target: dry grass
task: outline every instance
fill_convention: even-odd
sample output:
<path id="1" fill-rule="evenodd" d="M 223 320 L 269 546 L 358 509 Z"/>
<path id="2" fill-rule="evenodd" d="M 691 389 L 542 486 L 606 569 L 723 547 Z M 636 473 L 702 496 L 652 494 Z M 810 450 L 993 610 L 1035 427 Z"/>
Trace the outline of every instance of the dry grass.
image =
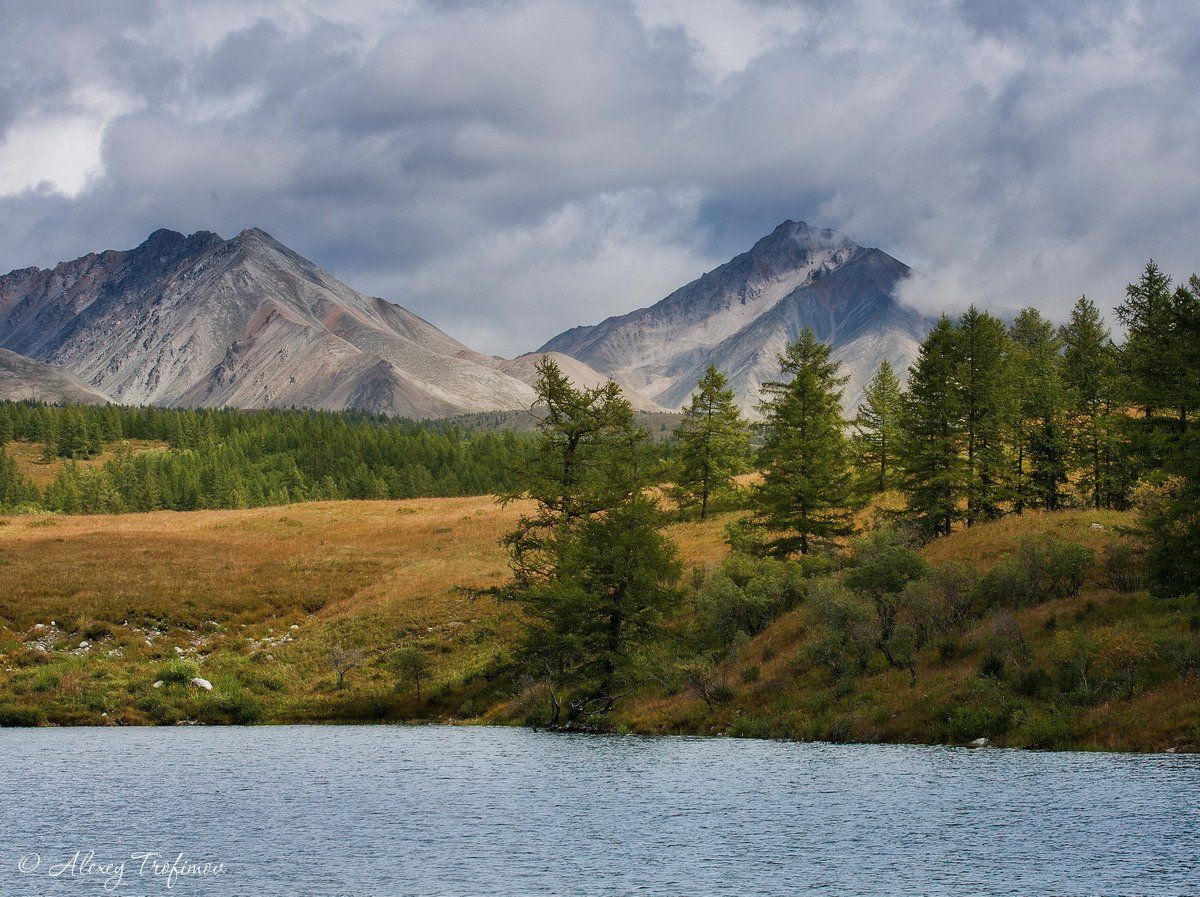
<path id="1" fill-rule="evenodd" d="M 41 443 L 22 441 L 14 441 L 5 444 L 2 449 L 16 462 L 19 472 L 39 488 L 43 488 L 54 480 L 59 470 L 69 462 L 65 459 L 57 458 L 48 462 L 42 460 L 43 447 Z M 77 465 L 83 469 L 101 466 L 113 457 L 116 444 L 110 444 L 104 451 L 90 459 L 77 461 Z M 150 451 L 162 451 L 168 448 L 167 444 L 154 441 L 133 439 L 127 443 L 134 454 Z"/>
<path id="2" fill-rule="evenodd" d="M 69 517 L 41 514 L 0 518 L 0 703 L 34 708 L 60 722 L 163 721 L 184 717 L 238 720 L 189 696 L 155 691 L 150 687 L 179 647 L 218 687 L 213 695 L 260 705 L 264 719 L 280 721 L 431 717 L 519 721 L 532 699 L 504 670 L 518 632 L 514 608 L 472 591 L 500 584 L 507 577 L 505 554 L 497 542 L 524 508 L 481 498 L 316 503 L 250 510 Z M 813 626 L 803 605 L 753 639 L 729 672 L 735 700 L 711 710 L 691 692 L 653 688 L 623 704 L 618 723 L 637 731 L 753 734 L 806 738 L 925 741 L 942 739 L 947 714 L 974 693 L 990 624 L 984 620 L 964 636 L 962 652 L 944 660 L 929 648 L 914 689 L 905 672 L 875 668 L 843 695 L 808 658 Z M 1140 691 L 1131 702 L 1115 700 L 1077 712 L 1075 745 L 1117 749 L 1159 748 L 1200 736 L 1200 690 L 1183 681 Z M 1004 519 L 962 531 L 926 547 L 930 561 L 964 560 L 985 570 L 1032 532 L 1047 532 L 1100 550 L 1129 518 L 1109 512 L 1072 511 Z M 1131 624 L 1152 633 L 1162 620 L 1161 611 L 1144 596 L 1116 594 L 1094 575 L 1080 595 L 1019 610 L 1016 618 L 1038 651 L 1051 642 L 1050 617 L 1063 627 Z M 438 706 L 417 706 L 398 685 L 390 660 L 401 645 L 419 645 L 434 662 L 433 690 L 448 696 Z M 672 525 L 668 530 L 687 564 L 715 564 L 725 555 L 724 516 Z M 363 645 L 368 661 L 349 676 L 351 688 L 336 691 L 325 651 L 333 640 Z M 60 626 L 60 642 L 44 654 L 26 647 L 52 619 Z M 758 677 L 742 680 L 753 666 Z"/>

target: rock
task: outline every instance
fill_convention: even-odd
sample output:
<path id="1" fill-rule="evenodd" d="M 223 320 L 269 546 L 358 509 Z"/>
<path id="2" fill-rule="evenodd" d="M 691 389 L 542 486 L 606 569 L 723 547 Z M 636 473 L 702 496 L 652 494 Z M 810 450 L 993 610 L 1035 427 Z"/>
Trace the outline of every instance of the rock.
<path id="1" fill-rule="evenodd" d="M 157 689 L 161 688 L 164 684 L 164 680 L 159 680 L 153 683 L 152 688 Z"/>
<path id="2" fill-rule="evenodd" d="M 201 677 L 195 677 L 190 680 L 192 684 L 207 691 L 211 691 L 213 687 L 211 682 Z"/>
<path id="3" fill-rule="evenodd" d="M 1090 529 L 1094 531 L 1100 531 L 1105 529 L 1104 525 L 1097 522 L 1093 522 L 1095 523 L 1090 524 Z"/>
<path id="4" fill-rule="evenodd" d="M 981 737 L 976 739 L 968 744 L 969 747 L 978 748 L 991 746 L 991 743 L 989 739 L 985 737 Z"/>
<path id="5" fill-rule="evenodd" d="M 88 641 L 84 640 L 79 643 L 78 647 L 82 649 L 88 648 L 90 644 Z"/>

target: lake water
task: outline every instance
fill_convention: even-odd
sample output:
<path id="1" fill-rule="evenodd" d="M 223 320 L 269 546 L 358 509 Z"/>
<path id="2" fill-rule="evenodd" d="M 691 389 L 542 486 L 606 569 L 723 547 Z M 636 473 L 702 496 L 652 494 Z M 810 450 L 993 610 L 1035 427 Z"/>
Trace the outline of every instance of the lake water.
<path id="1" fill-rule="evenodd" d="M 165 894 L 234 897 L 398 897 L 402 895 L 789 895 L 794 894 L 1179 895 L 1200 893 L 1200 756 L 1026 752 L 905 746 L 839 746 L 724 739 L 564 736 L 517 729 L 432 726 L 0 730 L 0 896 L 106 894 Z M 192 875 L 166 875 L 179 853 Z"/>

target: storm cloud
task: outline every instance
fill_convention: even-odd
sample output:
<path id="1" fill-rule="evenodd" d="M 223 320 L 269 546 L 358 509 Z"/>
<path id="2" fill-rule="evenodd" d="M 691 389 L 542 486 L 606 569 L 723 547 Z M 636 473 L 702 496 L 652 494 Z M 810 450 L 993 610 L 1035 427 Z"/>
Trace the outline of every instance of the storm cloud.
<path id="1" fill-rule="evenodd" d="M 834 227 L 862 243 L 881 247 L 926 274 L 904 297 L 926 309 L 1034 304 L 1057 316 L 1083 291 L 1108 308 L 1149 256 L 1183 277 L 1200 267 L 1200 14 L 1193 0 L 1129 2 L 767 2 L 699 0 L 354 3 L 119 0 L 105 4 L 40 0 L 7 5 L 0 33 L 0 269 L 47 264 L 102 248 L 129 248 L 157 227 L 231 234 L 258 225 L 357 288 L 399 302 L 480 349 L 506 355 L 528 350 L 567 327 L 647 304 L 725 260 L 788 217 Z"/>

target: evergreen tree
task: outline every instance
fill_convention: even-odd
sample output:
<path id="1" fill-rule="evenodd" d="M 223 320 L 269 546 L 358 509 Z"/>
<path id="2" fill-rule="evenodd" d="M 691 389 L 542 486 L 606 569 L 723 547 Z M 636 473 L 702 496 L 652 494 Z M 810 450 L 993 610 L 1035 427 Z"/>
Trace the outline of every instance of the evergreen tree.
<path id="1" fill-rule="evenodd" d="M 515 530 L 505 538 L 513 579 L 500 594 L 521 604 L 525 615 L 524 656 L 545 678 L 551 695 L 550 726 L 572 727 L 595 715 L 606 713 L 624 691 L 637 684 L 637 657 L 648 641 L 657 634 L 663 614 L 679 599 L 675 584 L 680 572 L 674 544 L 660 532 L 666 518 L 649 491 L 648 435 L 635 425 L 631 407 L 614 384 L 583 390 L 575 390 L 550 358 L 539 363 L 537 389 L 545 409 L 537 445 L 520 486 L 505 498 L 533 498 L 536 510 L 521 517 Z"/>
<path id="2" fill-rule="evenodd" d="M 902 400 L 901 386 L 888 361 L 884 359 L 875 375 L 864 391 L 864 400 L 858 411 L 854 429 L 855 456 L 863 478 L 870 492 L 881 493 L 891 488 L 896 477 L 897 439 Z"/>
<path id="3" fill-rule="evenodd" d="M 11 507 L 34 502 L 38 499 L 38 492 L 31 482 L 21 475 L 16 463 L 0 447 L 0 507 Z"/>
<path id="4" fill-rule="evenodd" d="M 1028 506 L 1057 510 L 1060 504 L 1061 486 L 1066 482 L 1068 443 L 1064 414 L 1061 344 L 1057 329 L 1034 308 L 1026 308 L 1021 311 L 1012 327 L 1013 361 L 1010 370 L 1014 393 L 1012 436 L 1015 451 L 1014 488 L 1014 509 L 1020 514 Z"/>
<path id="5" fill-rule="evenodd" d="M 1162 273 L 1154 261 L 1150 260 L 1138 281 L 1127 286 L 1125 299 L 1116 311 L 1119 319 L 1129 331 L 1121 353 L 1121 366 L 1125 373 L 1126 400 L 1141 409 L 1146 418 L 1152 418 L 1160 409 L 1172 407 L 1174 373 L 1179 366 L 1178 347 L 1173 338 L 1173 307 L 1170 277 Z"/>
<path id="6" fill-rule="evenodd" d="M 746 470 L 746 457 L 749 441 L 749 430 L 722 373 L 710 365 L 699 380 L 695 391 L 674 434 L 676 442 L 673 469 L 674 486 L 673 493 L 681 509 L 699 505 L 701 519 L 706 519 L 711 496 L 733 489 L 733 477 Z"/>
<path id="7" fill-rule="evenodd" d="M 818 341 L 811 329 L 806 328 L 797 340 L 789 344 L 779 359 L 782 374 L 789 379 L 763 384 L 765 399 L 759 407 L 765 417 L 764 442 L 759 453 L 759 464 L 763 471 L 763 481 L 751 492 L 754 511 L 750 525 L 764 536 L 763 549 L 780 556 L 822 548 L 853 532 L 851 454 L 841 410 L 842 388 L 847 378 L 839 375 L 839 363 L 830 360 L 831 347 Z"/>
<path id="8" fill-rule="evenodd" d="M 1116 385 L 1117 381 L 1116 350 L 1102 316 L 1094 304 L 1083 295 L 1074 305 L 1067 323 L 1059 333 L 1065 349 L 1063 356 L 1063 378 L 1070 418 L 1069 432 L 1072 469 L 1078 472 L 1078 485 L 1082 494 L 1096 508 L 1110 508 L 1120 501 L 1119 477 L 1113 471 L 1120 462 L 1116 457 L 1117 431 Z"/>
<path id="9" fill-rule="evenodd" d="M 903 485 L 909 514 L 918 527 L 928 535 L 948 534 L 961 516 L 960 501 L 964 496 L 965 469 L 960 450 L 960 442 L 964 426 L 961 395 L 955 379 L 960 369 L 960 344 L 951 320 L 943 314 L 921 345 L 918 357 L 910 372 L 908 387 L 902 405 L 899 451 Z"/>
<path id="10" fill-rule="evenodd" d="M 1000 516 L 1005 487 L 1005 449 L 1003 433 L 1010 397 L 1007 352 L 1007 338 L 1004 324 L 998 319 L 971 306 L 956 324 L 957 352 L 957 369 L 954 382 L 958 391 L 963 430 L 964 470 L 964 486 L 966 502 L 966 522 L 968 526 L 981 519 L 992 519 Z"/>
<path id="11" fill-rule="evenodd" d="M 1153 457 L 1168 475 L 1161 498 L 1142 508 L 1141 529 L 1148 542 L 1147 571 L 1152 594 L 1166 598 L 1200 593 L 1200 461 L 1200 430 L 1191 414 L 1200 396 L 1200 279 L 1195 275 L 1173 293 L 1166 334 L 1142 330 L 1141 339 L 1164 348 L 1163 368 L 1159 384 L 1148 382 L 1154 378 L 1153 369 L 1143 369 L 1130 357 L 1129 373 L 1134 392 L 1149 410 L 1169 408 L 1170 416 L 1159 423 L 1150 412 L 1143 423 L 1154 431 Z M 1130 295 L 1146 296 L 1150 269 L 1139 284 L 1130 286 Z M 1130 343 L 1134 339 L 1131 324 Z"/>

